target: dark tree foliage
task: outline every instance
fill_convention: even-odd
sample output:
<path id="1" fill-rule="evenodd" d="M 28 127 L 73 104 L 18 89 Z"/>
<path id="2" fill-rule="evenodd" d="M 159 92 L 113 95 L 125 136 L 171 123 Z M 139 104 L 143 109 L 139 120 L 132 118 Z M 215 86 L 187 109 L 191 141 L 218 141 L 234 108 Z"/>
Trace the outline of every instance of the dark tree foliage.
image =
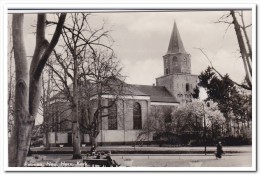
<path id="1" fill-rule="evenodd" d="M 213 100 L 213 101 L 218 103 L 220 108 L 221 112 L 226 113 L 231 112 L 232 107 L 231 106 L 232 99 L 235 94 L 238 94 L 238 91 L 236 87 L 229 77 L 228 74 L 224 75 L 223 79 L 218 78 L 218 76 L 212 71 L 210 67 L 209 66 L 206 70 L 199 75 L 199 79 L 200 81 L 199 86 L 200 86 L 206 89 L 207 93 L 208 96 L 206 100 Z"/>
<path id="2" fill-rule="evenodd" d="M 226 119 L 228 127 L 227 128 L 227 132 L 230 132 L 230 120 L 231 114 L 235 116 L 235 120 L 243 122 L 246 120 L 247 121 L 251 120 L 251 116 L 250 118 L 251 112 L 251 95 L 243 94 L 242 94 L 234 83 L 230 79 L 228 74 L 225 75 L 221 78 L 219 78 L 217 74 L 215 74 L 209 66 L 208 68 L 199 75 L 199 86 L 205 88 L 208 96 L 206 100 L 212 100 L 217 103 L 220 110 L 224 115 Z"/>
<path id="3" fill-rule="evenodd" d="M 198 86 L 196 86 L 193 90 L 192 96 L 194 99 L 198 99 L 199 97 L 199 95 L 200 91 Z"/>
<path id="4" fill-rule="evenodd" d="M 240 94 L 235 94 L 233 97 L 232 102 L 232 106 L 233 112 L 236 117 L 236 120 L 239 122 L 246 123 L 244 122 L 251 121 L 252 117 L 252 95 Z"/>

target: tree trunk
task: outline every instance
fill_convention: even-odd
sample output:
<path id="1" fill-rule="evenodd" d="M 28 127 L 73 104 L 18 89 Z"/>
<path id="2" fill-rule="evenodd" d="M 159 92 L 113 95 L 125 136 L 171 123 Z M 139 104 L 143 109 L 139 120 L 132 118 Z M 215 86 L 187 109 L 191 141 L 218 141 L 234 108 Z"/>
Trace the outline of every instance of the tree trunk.
<path id="1" fill-rule="evenodd" d="M 50 95 L 52 90 L 51 89 L 51 82 L 52 74 L 53 74 L 52 70 L 48 70 L 47 74 L 48 78 L 47 87 L 45 87 L 46 84 L 44 80 L 44 76 L 42 76 L 42 87 L 43 91 L 42 96 L 43 116 L 44 120 L 43 122 L 45 137 L 46 141 L 45 148 L 46 150 L 50 150 L 49 136 L 48 132 L 49 133 L 50 122 L 47 122 L 51 119 L 50 106 Z"/>
<path id="2" fill-rule="evenodd" d="M 77 108 L 74 104 L 72 111 L 73 118 L 72 129 L 73 146 L 73 159 L 78 159 L 82 158 L 81 154 L 80 145 L 80 138 L 79 127 L 78 120 L 77 109 L 75 108 Z"/>
<path id="3" fill-rule="evenodd" d="M 11 167 L 20 166 L 24 166 L 24 164 L 29 146 L 31 137 L 31 131 L 34 124 L 34 117 L 30 115 L 28 110 L 29 108 L 29 75 L 25 50 L 23 36 L 23 24 L 24 14 L 14 14 L 13 17 L 12 27 L 13 33 L 14 55 L 15 59 L 16 77 L 15 100 L 15 108 L 14 115 L 15 119 L 13 132 L 9 142 L 9 166 Z"/>
<path id="4" fill-rule="evenodd" d="M 45 53 L 46 46 L 48 46 L 48 42 L 44 39 L 42 40 L 45 33 L 45 14 L 39 14 L 37 19 L 36 46 L 32 62 L 31 61 L 30 75 L 27 66 L 27 61 L 23 37 L 23 24 L 24 14 L 13 14 L 12 28 L 12 32 L 15 64 L 16 74 L 15 97 L 14 125 L 14 130 L 11 137 L 9 141 L 9 148 L 8 152 L 9 164 L 10 167 L 20 167 L 24 166 L 31 139 L 31 132 L 35 122 L 35 118 L 38 110 L 40 97 L 40 81 L 39 81 L 42 71 L 47 60 L 53 49 L 57 43 L 67 14 L 62 14 L 60 18 L 56 29 L 53 37 L 51 43 Z M 44 58 L 40 59 L 43 53 L 44 53 Z"/>
<path id="5" fill-rule="evenodd" d="M 241 55 L 243 62 L 245 70 L 246 75 L 245 79 L 249 87 L 252 87 L 252 84 L 250 79 L 251 77 L 249 75 L 250 72 L 249 67 L 251 65 L 247 64 L 248 62 L 248 57 L 245 45 L 242 34 L 240 28 L 240 26 L 236 18 L 234 10 L 231 10 L 231 14 L 233 19 L 234 26 L 237 38 L 240 50 Z"/>
<path id="6" fill-rule="evenodd" d="M 49 135 L 48 131 L 45 131 L 45 135 L 46 143 L 45 148 L 46 150 L 50 150 L 49 136 Z"/>
<path id="7" fill-rule="evenodd" d="M 244 35 L 246 39 L 248 49 L 249 53 L 250 60 L 252 61 L 252 49 L 249 38 L 248 37 L 247 30 L 246 32 L 246 27 L 244 22 L 243 9 L 241 12 L 241 16 L 242 26 L 243 24 L 242 28 Z"/>
<path id="8" fill-rule="evenodd" d="M 90 135 L 90 139 L 91 145 L 95 145 L 96 148 L 97 146 L 96 137 L 90 134 L 89 137 Z"/>
<path id="9" fill-rule="evenodd" d="M 73 107 L 72 111 L 73 119 L 72 130 L 73 136 L 72 134 L 73 140 L 73 159 L 79 159 L 83 157 L 81 157 L 80 142 L 80 136 L 78 120 L 78 84 L 78 61 L 76 56 L 76 52 L 75 49 L 73 54 L 74 58 L 74 68 L 73 73 L 74 71 L 73 88 Z"/>
<path id="10" fill-rule="evenodd" d="M 240 129 L 239 120 L 237 120 L 237 132 L 239 137 L 241 133 L 240 134 Z"/>
<path id="11" fill-rule="evenodd" d="M 72 126 L 72 130 L 73 136 L 72 134 L 73 140 L 73 159 L 80 159 L 82 158 L 81 154 L 80 145 L 80 137 L 78 122 L 73 122 Z"/>

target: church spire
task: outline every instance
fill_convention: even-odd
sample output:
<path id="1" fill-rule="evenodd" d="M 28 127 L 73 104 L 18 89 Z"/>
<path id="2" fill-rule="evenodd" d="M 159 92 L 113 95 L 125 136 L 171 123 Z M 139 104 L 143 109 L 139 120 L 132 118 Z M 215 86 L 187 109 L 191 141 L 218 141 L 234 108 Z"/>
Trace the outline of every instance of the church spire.
<path id="1" fill-rule="evenodd" d="M 167 54 L 180 53 L 187 53 L 184 48 L 179 32 L 177 26 L 176 22 L 174 20 L 174 25 L 170 40 L 168 48 Z"/>

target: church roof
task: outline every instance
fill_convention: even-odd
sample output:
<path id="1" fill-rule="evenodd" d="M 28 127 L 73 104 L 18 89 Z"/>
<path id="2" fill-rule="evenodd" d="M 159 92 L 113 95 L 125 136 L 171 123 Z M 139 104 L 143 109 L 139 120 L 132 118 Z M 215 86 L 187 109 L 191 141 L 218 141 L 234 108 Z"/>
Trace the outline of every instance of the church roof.
<path id="1" fill-rule="evenodd" d="M 179 101 L 173 96 L 170 93 L 166 88 L 167 87 L 162 86 L 158 86 L 140 85 L 131 85 L 133 89 L 135 89 L 149 96 L 150 96 L 151 102 L 157 102 L 174 103 L 179 103 Z M 136 95 L 138 94 L 134 94 L 132 95 Z"/>
<path id="2" fill-rule="evenodd" d="M 172 103 L 179 103 L 179 101 L 173 96 L 171 94 L 164 86 L 155 86 L 143 85 L 139 85 L 125 84 L 122 90 L 122 95 L 142 96 L 149 96 L 152 103 L 153 102 Z M 61 99 L 66 100 L 65 94 L 61 92 L 53 96 L 51 99 L 52 100 L 58 99 L 63 100 Z M 113 91 L 110 92 L 109 90 L 104 92 L 103 93 L 103 94 L 114 95 Z M 92 92 L 89 93 L 97 94 L 95 92 L 95 87 Z M 117 91 L 117 87 L 116 85 L 114 91 Z M 72 88 L 71 85 L 70 88 Z"/>
<path id="3" fill-rule="evenodd" d="M 180 53 L 187 53 L 184 48 L 184 46 L 179 33 L 176 22 L 174 22 L 174 26 L 172 32 L 169 44 L 167 54 Z"/>

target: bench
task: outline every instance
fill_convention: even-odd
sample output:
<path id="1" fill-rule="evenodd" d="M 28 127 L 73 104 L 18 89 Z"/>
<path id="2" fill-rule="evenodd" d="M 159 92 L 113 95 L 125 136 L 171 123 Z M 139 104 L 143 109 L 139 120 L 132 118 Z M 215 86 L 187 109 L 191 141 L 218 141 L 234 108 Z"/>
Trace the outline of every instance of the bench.
<path id="1" fill-rule="evenodd" d="M 104 167 L 110 166 L 109 161 L 106 159 L 83 159 L 83 163 L 87 163 L 88 164 L 92 167 L 93 165 L 95 167 L 97 165 L 102 166 L 106 166 Z"/>

